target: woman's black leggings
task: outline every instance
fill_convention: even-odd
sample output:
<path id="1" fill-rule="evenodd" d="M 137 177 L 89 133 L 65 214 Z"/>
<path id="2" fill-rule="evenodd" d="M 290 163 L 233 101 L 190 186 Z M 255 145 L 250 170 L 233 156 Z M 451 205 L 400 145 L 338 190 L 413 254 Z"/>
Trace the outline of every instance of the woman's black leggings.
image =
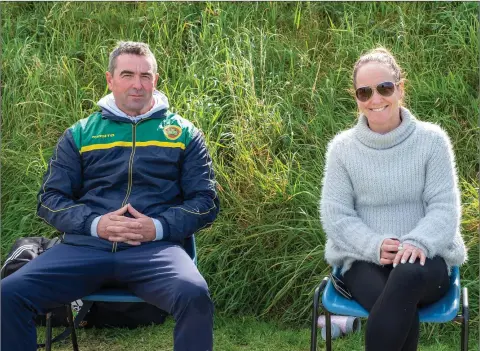
<path id="1" fill-rule="evenodd" d="M 370 312 L 367 323 L 365 339 L 366 351 L 417 351 L 419 332 L 419 319 L 417 307 L 423 305 L 429 304 L 440 299 L 449 290 L 449 278 L 445 261 L 438 256 L 432 259 L 427 259 L 425 265 L 421 266 L 418 259 L 415 263 L 398 264 L 394 269 L 392 265 L 382 266 L 367 262 L 359 261 L 354 262 L 351 268 L 345 273 L 343 281 L 357 302 Z"/>

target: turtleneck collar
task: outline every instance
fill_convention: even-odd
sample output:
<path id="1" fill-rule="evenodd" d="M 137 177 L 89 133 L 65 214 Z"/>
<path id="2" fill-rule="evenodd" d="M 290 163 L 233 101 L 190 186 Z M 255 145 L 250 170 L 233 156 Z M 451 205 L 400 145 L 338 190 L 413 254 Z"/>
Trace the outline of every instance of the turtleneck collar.
<path id="1" fill-rule="evenodd" d="M 367 119 L 365 115 L 361 113 L 357 124 L 354 128 L 354 134 L 361 143 L 369 147 L 377 149 L 388 149 L 402 142 L 415 130 L 417 119 L 411 114 L 409 110 L 403 107 L 400 107 L 400 112 L 402 120 L 399 126 L 393 130 L 385 134 L 376 133 L 368 127 Z"/>

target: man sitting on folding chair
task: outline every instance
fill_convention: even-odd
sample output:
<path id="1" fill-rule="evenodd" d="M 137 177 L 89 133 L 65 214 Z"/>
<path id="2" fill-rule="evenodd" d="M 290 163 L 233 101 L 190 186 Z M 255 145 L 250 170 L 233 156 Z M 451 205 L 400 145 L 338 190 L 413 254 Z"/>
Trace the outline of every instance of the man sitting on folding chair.
<path id="1" fill-rule="evenodd" d="M 418 307 L 438 300 L 448 291 L 450 268 L 462 264 L 466 259 L 465 245 L 459 231 L 460 217 L 460 199 L 451 144 L 445 132 L 438 126 L 417 120 L 401 103 L 404 95 L 404 83 L 401 71 L 393 56 L 386 49 L 380 48 L 360 57 L 353 68 L 353 83 L 360 115 L 356 127 L 339 134 L 330 142 L 327 153 L 320 208 L 322 224 L 327 236 L 325 258 L 330 265 L 340 267 L 344 285 L 354 299 L 369 312 L 366 330 L 365 344 L 368 351 L 412 351 L 417 349 L 419 330 Z"/>
<path id="2" fill-rule="evenodd" d="M 219 206 L 211 160 L 206 148 L 203 134 L 188 121 L 170 111 L 167 97 L 155 89 L 158 80 L 157 65 L 154 55 L 146 44 L 134 42 L 120 42 L 110 55 L 106 81 L 112 93 L 101 99 L 98 104 L 102 110 L 78 122 L 66 130 L 59 140 L 49 164 L 38 198 L 38 215 L 64 234 L 63 241 L 3 280 L 1 286 L 2 301 L 1 349 L 12 351 L 36 351 L 36 333 L 33 316 L 92 293 L 106 284 L 123 284 L 142 299 L 173 315 L 176 322 L 174 333 L 174 349 L 180 351 L 207 351 L 213 349 L 213 305 L 209 295 L 207 284 L 182 246 L 184 239 L 211 224 L 218 214 Z"/>

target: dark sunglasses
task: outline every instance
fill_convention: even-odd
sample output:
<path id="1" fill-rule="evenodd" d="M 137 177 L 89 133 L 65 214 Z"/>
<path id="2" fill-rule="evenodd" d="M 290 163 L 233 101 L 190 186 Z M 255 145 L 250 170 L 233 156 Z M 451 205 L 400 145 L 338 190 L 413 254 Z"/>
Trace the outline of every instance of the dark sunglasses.
<path id="1" fill-rule="evenodd" d="M 368 101 L 373 95 L 374 88 L 381 96 L 388 97 L 392 95 L 395 91 L 395 87 L 399 83 L 389 82 L 382 82 L 375 87 L 371 87 L 367 86 L 356 89 L 355 94 L 358 100 L 362 102 Z"/>

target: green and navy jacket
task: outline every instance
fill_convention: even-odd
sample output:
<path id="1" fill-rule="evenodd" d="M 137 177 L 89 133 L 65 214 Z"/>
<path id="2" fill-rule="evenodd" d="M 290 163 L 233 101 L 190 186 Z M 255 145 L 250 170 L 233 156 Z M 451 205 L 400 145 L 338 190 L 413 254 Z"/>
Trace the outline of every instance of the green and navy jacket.
<path id="1" fill-rule="evenodd" d="M 163 241 L 179 242 L 211 224 L 218 214 L 219 206 L 211 159 L 208 153 L 202 133 L 190 122 L 166 109 L 155 112 L 150 116 L 137 122 L 116 115 L 104 109 L 76 123 L 65 131 L 58 142 L 49 163 L 38 197 L 37 214 L 48 223 L 64 234 L 64 242 L 88 246 L 109 245 L 115 250 L 117 245 L 91 235 L 91 223 L 97 217 L 118 209 L 129 203 L 140 212 L 160 222 L 163 230 Z M 119 247 L 129 246 L 121 243 Z"/>

